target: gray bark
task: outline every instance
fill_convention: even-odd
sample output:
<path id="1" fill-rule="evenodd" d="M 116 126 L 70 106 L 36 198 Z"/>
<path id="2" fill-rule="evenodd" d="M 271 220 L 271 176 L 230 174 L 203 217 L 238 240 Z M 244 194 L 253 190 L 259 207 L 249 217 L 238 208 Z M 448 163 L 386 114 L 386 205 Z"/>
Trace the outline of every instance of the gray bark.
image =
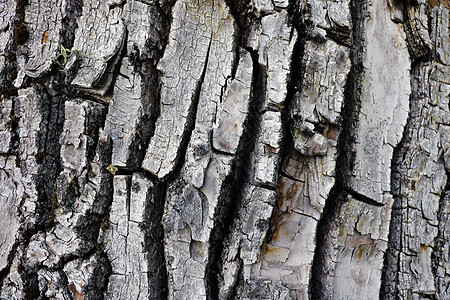
<path id="1" fill-rule="evenodd" d="M 448 1 L 272 0 L 69 0 L 65 1 L 0 0 L 0 299 L 450 299 L 450 57 Z"/>

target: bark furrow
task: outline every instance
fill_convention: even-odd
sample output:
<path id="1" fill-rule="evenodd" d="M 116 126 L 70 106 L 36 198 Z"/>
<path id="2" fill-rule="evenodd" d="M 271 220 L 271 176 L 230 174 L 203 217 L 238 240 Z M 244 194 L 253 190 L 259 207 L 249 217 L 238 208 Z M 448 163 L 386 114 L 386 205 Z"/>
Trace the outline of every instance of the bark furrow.
<path id="1" fill-rule="evenodd" d="M 431 299 L 450 298 L 449 238 L 450 108 L 449 3 L 441 0 L 396 1 L 326 0 L 69 0 L 65 1 L 0 0 L 0 299 Z"/>

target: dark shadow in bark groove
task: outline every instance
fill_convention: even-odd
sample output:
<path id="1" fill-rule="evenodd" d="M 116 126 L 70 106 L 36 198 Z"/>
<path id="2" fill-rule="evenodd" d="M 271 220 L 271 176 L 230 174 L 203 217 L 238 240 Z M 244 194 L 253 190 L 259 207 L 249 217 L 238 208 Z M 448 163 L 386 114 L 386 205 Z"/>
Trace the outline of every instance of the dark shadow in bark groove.
<path id="1" fill-rule="evenodd" d="M 136 169 L 130 168 L 119 168 L 118 174 L 131 174 L 136 171 L 141 172 L 150 180 L 155 184 L 154 195 L 154 204 L 149 201 L 146 202 L 145 213 L 146 226 L 150 226 L 152 229 L 145 229 L 145 248 L 148 254 L 149 260 L 149 268 L 153 269 L 154 275 L 149 270 L 148 277 L 149 287 L 155 287 L 159 289 L 153 292 L 157 295 L 154 299 L 167 299 L 168 295 L 168 284 L 167 271 L 164 248 L 164 230 L 162 220 L 164 211 L 167 188 L 176 178 L 179 178 L 185 161 L 185 156 L 195 125 L 198 106 L 201 90 L 208 65 L 212 39 L 210 39 L 203 69 L 195 90 L 187 118 L 187 122 L 183 132 L 183 137 L 177 152 L 174 169 L 162 179 L 157 178 L 155 175 L 140 167 Z M 160 94 L 160 78 L 158 75 L 158 104 L 154 111 L 159 110 Z M 146 138 L 144 150 L 148 147 L 151 138 L 150 133 Z M 160 258 L 161 262 L 155 264 L 153 260 L 156 257 Z M 142 163 L 143 156 L 138 158 Z M 149 122 L 146 125 L 155 126 Z M 156 70 L 156 64 L 152 66 Z M 155 116 L 155 121 L 159 117 Z M 152 251 L 155 256 L 151 255 Z M 150 291 L 151 296 L 153 291 Z"/>
<path id="2" fill-rule="evenodd" d="M 18 158 L 19 152 L 19 127 L 18 118 L 16 114 L 18 110 L 17 104 L 17 100 L 16 98 L 12 98 L 12 107 L 10 115 L 11 125 L 11 138 L 9 146 L 9 150 L 11 154 L 16 155 Z"/>
<path id="3" fill-rule="evenodd" d="M 112 151 L 112 145 L 100 139 L 99 138 L 96 147 L 102 164 L 100 169 L 106 179 L 102 181 L 92 208 L 91 214 L 81 219 L 80 225 L 76 227 L 78 232 L 90 232 L 90 241 L 97 246 L 92 250 L 100 254 L 100 261 L 96 266 L 92 277 L 88 283 L 87 289 L 85 293 L 85 296 L 90 299 L 102 299 L 103 294 L 106 292 L 109 280 L 112 270 L 111 263 L 105 253 L 103 252 L 102 245 L 96 244 L 100 230 L 100 228 L 105 227 L 105 223 L 109 222 L 108 219 L 110 209 L 113 199 L 113 177 L 107 169 L 107 167 L 111 161 Z M 91 254 L 87 254 L 82 257 L 87 257 Z M 106 112 L 104 118 L 106 117 Z M 87 226 L 87 228 L 82 227 Z"/>
<path id="4" fill-rule="evenodd" d="M 82 15 L 83 0 L 69 0 L 69 7 L 65 17 L 62 19 L 63 25 L 61 35 L 62 33 L 62 44 L 68 49 L 72 49 L 75 38 L 75 31 L 78 27 L 77 19 Z"/>
<path id="5" fill-rule="evenodd" d="M 419 109 L 417 100 L 412 93 L 409 100 L 410 104 L 409 113 L 401 140 L 394 149 L 391 162 L 391 193 L 394 199 L 392 207 L 391 218 L 388 239 L 388 244 L 384 259 L 381 279 L 380 294 L 380 299 L 387 299 L 398 298 L 398 290 L 400 263 L 400 253 L 402 248 L 403 222 L 403 213 L 404 207 L 403 198 L 400 193 L 402 175 L 406 170 L 405 153 L 411 141 L 411 135 L 417 121 Z"/>
<path id="6" fill-rule="evenodd" d="M 253 62 L 253 73 L 250 104 L 248 114 L 244 124 L 244 131 L 240 139 L 235 159 L 233 160 L 230 174 L 225 179 L 222 185 L 219 195 L 218 204 L 214 213 L 214 226 L 209 240 L 210 246 L 208 257 L 208 262 L 206 268 L 206 277 L 207 299 L 218 299 L 219 295 L 219 278 L 221 271 L 224 242 L 231 232 L 231 228 L 238 216 L 238 208 L 241 204 L 245 185 L 249 183 L 251 169 L 251 156 L 256 146 L 256 140 L 259 134 L 261 119 L 261 114 L 264 102 L 264 94 L 266 82 L 266 76 L 264 68 L 258 62 L 258 56 L 257 52 L 251 49 L 247 49 L 251 54 Z"/>
<path id="7" fill-rule="evenodd" d="M 387 299 L 398 298 L 399 293 L 398 286 L 400 282 L 399 276 L 400 270 L 400 254 L 404 249 L 403 240 L 404 230 L 403 215 L 408 206 L 404 198 L 401 194 L 402 179 L 406 174 L 408 166 L 407 156 L 410 150 L 413 136 L 418 130 L 421 123 L 422 114 L 422 110 L 424 98 L 414 90 L 413 81 L 418 80 L 417 76 L 424 64 L 431 59 L 430 55 L 425 55 L 412 60 L 410 73 L 411 77 L 411 86 L 412 90 L 409 99 L 409 111 L 407 120 L 404 129 L 401 141 L 395 146 L 391 162 L 391 193 L 394 199 L 391 216 L 388 239 L 388 245 L 385 256 L 381 280 L 380 295 L 380 299 Z M 414 54 L 411 50 L 409 55 L 413 56 Z M 431 253 L 435 253 L 436 246 Z M 434 240 L 439 240 L 439 235 Z M 439 213 L 442 206 L 440 204 Z M 408 34 L 407 41 L 409 43 Z"/>
<path id="8" fill-rule="evenodd" d="M 134 72 L 141 76 L 141 90 L 144 92 L 141 98 L 144 114 L 139 123 L 136 129 L 136 133 L 132 143 L 129 147 L 129 151 L 134 155 L 128 159 L 126 166 L 130 169 L 140 169 L 146 153 L 150 140 L 154 134 L 156 121 L 160 115 L 161 89 L 161 72 L 156 68 L 163 55 L 167 44 L 170 31 L 171 19 L 170 10 L 174 4 L 174 0 L 164 4 L 168 6 L 163 8 L 157 0 L 151 7 L 151 12 L 154 17 L 155 24 L 151 24 L 157 32 L 157 35 L 152 32 L 152 36 L 146 41 L 143 53 L 140 53 L 137 45 L 133 45 L 131 53 L 128 53 L 129 59 L 134 68 Z M 146 175 L 151 174 L 146 171 Z"/>
<path id="9" fill-rule="evenodd" d="M 140 61 L 139 55 L 140 56 L 139 50 L 135 46 L 132 53 L 130 53 L 130 60 L 133 63 L 135 70 L 142 78 L 141 89 L 143 91 L 142 100 L 142 105 L 145 112 L 136 129 L 136 133 L 132 143 L 129 147 L 129 151 L 134 154 L 128 158 L 127 165 L 128 168 L 136 168 L 140 167 L 145 156 L 146 149 L 148 148 L 149 142 L 154 133 L 156 121 L 159 115 L 160 97 L 160 74 L 156 67 L 157 63 L 153 63 L 151 58 Z M 156 52 L 155 50 L 150 50 L 151 53 Z M 156 59 L 159 61 L 160 57 Z"/>
<path id="10" fill-rule="evenodd" d="M 59 157 L 60 150 L 59 139 L 64 120 L 64 101 L 72 92 L 62 84 L 64 80 L 64 74 L 56 74 L 56 81 L 53 82 L 52 95 L 49 95 L 48 87 L 50 80 L 49 76 L 33 81 L 42 95 L 47 98 L 44 103 L 40 103 L 40 109 L 47 127 L 38 134 L 41 139 L 38 146 L 39 151 L 35 158 L 39 166 L 35 179 L 38 192 L 37 215 L 43 214 L 44 218 L 38 218 L 36 224 L 20 229 L 15 243 L 8 257 L 8 264 L 0 273 L 0 284 L 2 284 L 9 271 L 18 247 L 25 249 L 28 245 L 33 235 L 40 231 L 45 231 L 53 225 L 52 212 L 54 197 L 53 184 L 59 174 L 61 167 Z M 29 0 L 17 0 L 16 15 L 13 24 L 13 42 L 10 48 L 6 50 L 7 64 L 5 70 L 7 71 L 5 85 L 0 87 L 0 97 L 17 96 L 18 88 L 14 87 L 13 83 L 17 76 L 17 61 L 16 54 L 18 50 L 18 46 L 23 44 L 27 41 L 29 33 L 25 23 L 25 8 Z M 77 26 L 76 19 L 81 13 L 81 0 L 72 0 L 65 18 L 62 33 L 63 44 L 69 45 L 73 44 L 75 30 Z M 18 155 L 19 145 L 18 120 L 16 114 L 18 107 L 18 100 L 13 97 L 13 107 L 11 113 L 12 128 L 10 148 L 11 154 Z M 22 268 L 18 270 L 25 282 L 25 297 L 32 299 L 39 293 L 35 279 L 36 275 L 28 272 Z M 16 165 L 20 168 L 20 156 L 16 157 Z M 23 199 L 19 205 L 18 212 L 23 204 Z"/>
<path id="11" fill-rule="evenodd" d="M 226 3 L 236 23 L 238 28 L 237 39 L 237 45 L 247 45 L 247 39 L 249 35 L 249 31 L 252 25 L 260 21 L 256 17 L 254 10 L 249 0 L 225 0 Z"/>
<path id="12" fill-rule="evenodd" d="M 132 143 L 129 148 L 130 152 L 134 154 L 127 162 L 127 168 L 137 168 L 141 166 L 143 160 L 151 138 L 154 134 L 155 126 L 156 121 L 160 114 L 160 89 L 162 84 L 160 71 L 156 68 L 164 53 L 168 40 L 171 22 L 170 9 L 174 3 L 168 3 L 169 7 L 169 12 L 165 11 L 157 1 L 154 6 L 150 6 L 155 20 L 154 28 L 158 30 L 158 35 L 153 35 L 147 41 L 144 49 L 145 54 L 141 53 L 136 45 L 133 45 L 133 50 L 128 54 L 130 61 L 134 68 L 134 72 L 138 73 L 142 77 L 141 86 L 143 93 L 141 98 L 144 111 L 144 115 L 137 126 L 136 133 Z"/>
<path id="13" fill-rule="evenodd" d="M 99 160 L 101 164 L 100 170 L 102 178 L 103 178 L 101 182 L 91 210 L 87 212 L 85 216 L 81 217 L 75 227 L 75 229 L 79 236 L 89 241 L 94 245 L 96 244 L 98 237 L 101 225 L 105 217 L 109 216 L 109 210 L 113 200 L 113 176 L 107 169 L 108 166 L 111 160 L 112 152 L 112 147 L 105 142 L 98 138 L 98 129 L 103 126 L 106 115 L 106 109 L 102 115 L 102 120 L 95 132 L 96 148 L 96 152 L 92 152 L 91 156 L 89 160 L 93 159 L 96 153 L 99 155 Z"/>
<path id="14" fill-rule="evenodd" d="M 189 110 L 187 117 L 187 121 L 183 131 L 182 138 L 180 145 L 177 150 L 177 154 L 174 162 L 174 166 L 173 171 L 169 172 L 161 181 L 170 182 L 177 178 L 178 178 L 185 161 L 185 155 L 195 126 L 200 95 L 206 72 L 209 61 L 209 57 L 211 48 L 212 38 L 210 38 L 205 63 L 203 67 L 202 73 L 196 87 Z"/>
<path id="15" fill-rule="evenodd" d="M 100 250 L 96 251 L 100 255 L 99 261 L 95 268 L 93 272 L 93 276 L 90 278 L 83 296 L 87 299 L 104 299 L 104 295 L 107 289 L 109 281 L 109 277 L 112 272 L 112 267 L 110 262 L 106 254 Z"/>
<path id="16" fill-rule="evenodd" d="M 24 248 L 28 245 L 32 236 L 39 231 L 45 231 L 51 228 L 54 224 L 54 210 L 56 207 L 56 192 L 54 189 L 54 184 L 61 170 L 59 137 L 63 129 L 64 117 L 64 97 L 63 93 L 54 96 L 50 95 L 48 89 L 44 86 L 36 86 L 37 99 L 42 120 L 40 125 L 41 130 L 38 134 L 37 147 L 38 153 L 35 158 L 38 165 L 38 174 L 33 176 L 36 187 L 38 198 L 36 204 L 36 222 L 33 229 L 26 229 L 25 235 L 21 237 L 25 239 L 22 244 Z M 34 298 L 36 294 L 39 295 L 39 291 L 37 279 L 37 270 L 30 270 L 23 268 L 20 271 L 24 285 L 24 289 L 25 297 L 30 299 Z M 54 82 L 55 86 L 59 84 Z"/>
<path id="17" fill-rule="evenodd" d="M 150 295 L 149 299 L 153 299 L 157 300 L 162 299 L 167 299 L 168 293 L 167 282 L 168 282 L 164 248 L 164 229 L 162 224 L 162 220 L 164 209 L 164 202 L 166 197 L 167 183 L 163 182 L 156 182 L 153 191 L 153 195 L 148 195 L 145 206 L 144 221 L 140 226 L 142 231 L 145 233 L 144 240 L 144 250 L 147 254 L 148 276 L 148 284 L 150 291 Z"/>
<path id="18" fill-rule="evenodd" d="M 316 233 L 316 247 L 311 270 L 311 277 L 309 283 L 309 289 L 310 299 L 332 299 L 332 291 L 330 291 L 327 282 L 331 278 L 333 277 L 333 269 L 330 265 L 332 261 L 329 253 L 332 248 L 330 231 L 338 215 L 338 213 L 343 204 L 348 200 L 348 194 L 335 184 L 335 186 L 331 189 L 322 214 L 317 226 Z"/>
<path id="19" fill-rule="evenodd" d="M 28 3 L 28 0 L 17 0 L 16 7 L 16 13 L 14 19 L 12 23 L 13 29 L 13 39 L 12 44 L 9 48 L 5 49 L 5 55 L 6 61 L 4 70 L 0 70 L 0 74 L 3 78 L 0 79 L 4 84 L 0 86 L 0 98 L 4 97 L 7 98 L 13 96 L 17 96 L 18 89 L 12 84 L 17 77 L 18 72 L 17 65 L 17 58 L 16 54 L 19 46 L 26 42 L 29 36 L 29 32 L 25 24 L 25 7 Z"/>
<path id="20" fill-rule="evenodd" d="M 335 184 L 331 190 L 325 204 L 323 212 L 317 226 L 316 235 L 316 247 L 311 270 L 311 277 L 309 283 L 309 290 L 310 298 L 315 299 L 332 299 L 331 281 L 333 276 L 332 272 L 334 269 L 332 260 L 330 256 L 333 248 L 331 244 L 331 236 L 330 232 L 332 225 L 336 222 L 339 211 L 344 203 L 348 200 L 348 196 L 347 192 L 351 173 L 355 163 L 355 151 L 354 146 L 356 138 L 356 129 L 358 125 L 358 116 L 361 106 L 362 78 L 364 70 L 363 66 L 364 36 L 365 21 L 367 17 L 366 9 L 366 4 L 359 0 L 351 0 L 350 7 L 353 27 L 352 46 L 350 57 L 351 61 L 351 68 L 347 77 L 344 94 L 344 102 L 342 112 L 342 127 L 340 131 L 337 148 L 338 154 L 336 161 Z"/>
<path id="21" fill-rule="evenodd" d="M 33 177 L 35 182 L 38 195 L 37 210 L 37 224 L 49 229 L 53 224 L 56 195 L 54 185 L 61 170 L 60 153 L 61 146 L 59 142 L 59 138 L 63 128 L 64 120 L 64 104 L 65 98 L 63 95 L 51 96 L 47 88 L 43 86 L 35 87 L 40 99 L 36 99 L 39 103 L 41 116 L 42 114 L 41 130 L 38 134 L 38 139 L 37 144 L 38 152 L 35 157 L 38 165 L 38 174 Z"/>
<path id="22" fill-rule="evenodd" d="M 286 99 L 283 107 L 281 111 L 281 117 L 283 132 L 283 142 L 280 150 L 281 156 L 280 166 L 282 167 L 294 149 L 294 141 L 291 132 L 291 127 L 298 117 L 299 116 L 293 113 L 296 108 L 294 107 L 296 94 L 301 91 L 302 87 L 305 69 L 303 61 L 306 39 L 306 25 L 303 19 L 303 13 L 298 6 L 298 3 L 291 3 L 288 10 L 290 21 L 297 32 L 297 39 L 294 45 L 292 53 L 289 76 L 288 78 Z M 265 245 L 271 241 L 275 233 L 277 224 L 276 215 L 276 203 L 270 221 L 264 244 Z M 297 180 L 284 173 L 281 167 L 278 174 L 290 178 L 295 181 Z"/>
<path id="23" fill-rule="evenodd" d="M 164 247 L 164 232 L 162 221 L 167 185 L 167 181 L 162 182 L 153 174 L 141 168 L 142 163 L 151 138 L 154 133 L 156 121 L 160 114 L 160 101 L 161 75 L 156 66 L 164 54 L 164 50 L 167 44 L 170 29 L 171 19 L 170 11 L 175 1 L 164 3 L 167 7 L 162 7 L 159 2 L 155 2 L 151 8 L 154 15 L 154 27 L 158 32 L 158 36 L 152 35 L 145 45 L 142 54 L 134 44 L 132 51 L 128 55 L 135 72 L 141 76 L 142 104 L 144 111 L 144 116 L 139 120 L 134 139 L 128 150 L 134 154 L 128 159 L 126 168 L 118 167 L 117 175 L 132 175 L 136 172 L 140 172 L 149 180 L 154 183 L 153 199 L 146 199 L 144 211 L 144 221 L 141 225 L 144 235 L 144 250 L 147 254 L 148 274 L 148 283 L 150 290 L 150 299 L 167 299 L 168 293 L 168 283 Z M 173 173 L 178 173 L 181 167 Z"/>

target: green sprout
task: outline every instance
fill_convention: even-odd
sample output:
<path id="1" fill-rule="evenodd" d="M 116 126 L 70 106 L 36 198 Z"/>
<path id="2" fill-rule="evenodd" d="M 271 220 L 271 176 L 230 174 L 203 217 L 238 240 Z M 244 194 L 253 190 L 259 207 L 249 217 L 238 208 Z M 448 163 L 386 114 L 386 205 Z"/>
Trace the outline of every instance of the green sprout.
<path id="1" fill-rule="evenodd" d="M 66 48 L 61 44 L 61 47 L 60 54 L 57 55 L 55 60 L 60 66 L 62 71 L 64 69 L 67 63 L 68 58 L 74 53 L 76 53 L 81 56 L 83 56 L 82 52 L 78 49 L 71 50 Z M 60 61 L 60 57 L 62 57 L 62 64 Z"/>

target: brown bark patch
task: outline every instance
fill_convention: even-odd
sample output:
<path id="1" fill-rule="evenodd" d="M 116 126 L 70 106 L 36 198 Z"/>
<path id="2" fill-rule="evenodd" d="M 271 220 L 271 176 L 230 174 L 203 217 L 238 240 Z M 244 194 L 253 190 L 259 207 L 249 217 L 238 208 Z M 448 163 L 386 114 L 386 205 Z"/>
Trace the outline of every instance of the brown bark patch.
<path id="1" fill-rule="evenodd" d="M 76 290 L 76 288 L 74 284 L 72 283 L 68 285 L 69 290 L 71 291 L 73 296 L 73 300 L 83 300 L 84 296 Z"/>
<path id="2" fill-rule="evenodd" d="M 450 0 L 427 0 L 427 3 L 430 8 L 437 7 L 435 6 L 445 5 L 443 6 L 450 10 Z"/>

